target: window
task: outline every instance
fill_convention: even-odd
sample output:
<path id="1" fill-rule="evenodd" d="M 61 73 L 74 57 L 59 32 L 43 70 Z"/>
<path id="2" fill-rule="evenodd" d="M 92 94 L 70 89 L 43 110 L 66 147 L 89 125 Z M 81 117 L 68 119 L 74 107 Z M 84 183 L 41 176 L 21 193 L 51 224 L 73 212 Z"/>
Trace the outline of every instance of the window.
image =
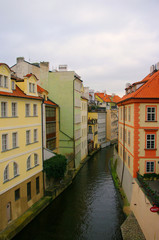
<path id="1" fill-rule="evenodd" d="M 8 86 L 8 79 L 5 75 L 4 77 L 4 88 L 7 88 Z"/>
<path id="2" fill-rule="evenodd" d="M 37 142 L 37 131 L 39 130 L 35 129 L 34 130 L 34 142 Z"/>
<path id="3" fill-rule="evenodd" d="M 7 102 L 1 102 L 1 117 L 7 117 Z"/>
<path id="4" fill-rule="evenodd" d="M 89 133 L 92 133 L 92 126 L 89 126 Z"/>
<path id="5" fill-rule="evenodd" d="M 37 104 L 33 104 L 33 116 L 37 116 Z"/>
<path id="6" fill-rule="evenodd" d="M 8 134 L 3 134 L 2 137 L 2 151 L 6 151 L 8 148 Z"/>
<path id="7" fill-rule="evenodd" d="M 148 162 L 146 162 L 146 172 L 149 173 L 153 173 L 154 171 L 155 163 L 152 161 Z"/>
<path id="8" fill-rule="evenodd" d="M 29 156 L 27 160 L 27 170 L 31 169 L 31 157 Z"/>
<path id="9" fill-rule="evenodd" d="M 32 90 L 34 94 L 35 92 L 35 84 L 32 84 Z"/>
<path id="10" fill-rule="evenodd" d="M 52 150 L 56 148 L 56 139 L 50 139 L 52 140 L 47 140 L 46 144 L 46 148 Z"/>
<path id="11" fill-rule="evenodd" d="M 31 182 L 28 182 L 27 185 L 27 201 L 31 200 Z"/>
<path id="12" fill-rule="evenodd" d="M 131 119 L 131 107 L 128 107 L 128 121 L 132 120 Z"/>
<path id="13" fill-rule="evenodd" d="M 120 127 L 120 137 L 122 141 L 122 127 Z"/>
<path id="14" fill-rule="evenodd" d="M 13 80 L 11 83 L 12 90 L 15 90 L 15 82 Z"/>
<path id="15" fill-rule="evenodd" d="M 20 188 L 19 188 L 15 190 L 15 200 L 16 202 L 19 198 L 20 200 Z"/>
<path id="16" fill-rule="evenodd" d="M 13 173 L 14 177 L 18 176 L 18 165 L 15 161 L 13 164 Z"/>
<path id="17" fill-rule="evenodd" d="M 2 75 L 0 75 L 0 87 L 3 87 L 3 84 Z"/>
<path id="18" fill-rule="evenodd" d="M 127 121 L 127 107 L 125 107 L 125 121 Z"/>
<path id="19" fill-rule="evenodd" d="M 26 144 L 30 144 L 30 130 L 27 130 L 26 133 Z"/>
<path id="20" fill-rule="evenodd" d="M 127 130 L 125 130 L 125 144 L 127 141 Z"/>
<path id="21" fill-rule="evenodd" d="M 128 154 L 128 165 L 130 168 L 130 156 Z"/>
<path id="22" fill-rule="evenodd" d="M 4 182 L 8 180 L 9 178 L 9 165 L 7 165 L 4 170 Z"/>
<path id="23" fill-rule="evenodd" d="M 155 121 L 156 119 L 156 108 L 154 107 L 147 107 L 147 121 Z"/>
<path id="24" fill-rule="evenodd" d="M 36 154 L 34 154 L 34 164 L 35 166 L 38 165 L 38 155 Z"/>
<path id="25" fill-rule="evenodd" d="M 17 147 L 17 132 L 13 133 L 12 134 L 12 147 L 15 148 Z"/>
<path id="26" fill-rule="evenodd" d="M 130 145 L 130 131 L 128 131 L 128 145 Z"/>
<path id="27" fill-rule="evenodd" d="M 12 117 L 16 117 L 17 115 L 17 103 L 12 103 Z"/>
<path id="28" fill-rule="evenodd" d="M 29 92 L 32 92 L 32 85 L 33 84 L 29 83 Z"/>
<path id="29" fill-rule="evenodd" d="M 37 195 L 40 191 L 39 176 L 38 178 L 37 176 L 36 181 L 36 193 Z"/>
<path id="30" fill-rule="evenodd" d="M 146 148 L 149 149 L 154 149 L 155 147 L 155 135 L 153 134 L 147 134 L 146 137 Z"/>
<path id="31" fill-rule="evenodd" d="M 30 104 L 26 104 L 25 107 L 25 111 L 26 117 L 30 116 Z"/>

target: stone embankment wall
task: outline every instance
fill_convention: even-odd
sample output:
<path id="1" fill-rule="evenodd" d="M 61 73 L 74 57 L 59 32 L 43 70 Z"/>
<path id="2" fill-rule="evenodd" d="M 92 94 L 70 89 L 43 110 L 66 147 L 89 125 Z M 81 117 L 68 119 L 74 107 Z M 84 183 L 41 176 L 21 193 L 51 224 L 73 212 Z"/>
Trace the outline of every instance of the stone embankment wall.
<path id="1" fill-rule="evenodd" d="M 119 156 L 117 151 L 115 147 L 114 145 L 114 153 L 113 160 L 115 165 L 115 161 L 117 160 L 117 166 L 116 170 L 118 177 L 121 183 L 122 180 L 122 187 L 127 197 L 129 203 L 131 202 L 132 192 L 133 183 L 133 179 L 126 166 L 123 167 L 123 163 Z M 122 173 L 123 175 L 123 181 L 122 178 Z"/>
<path id="2" fill-rule="evenodd" d="M 158 240 L 159 238 L 159 213 L 154 213 L 150 211 L 150 209 L 152 206 L 152 205 L 146 196 L 139 184 L 137 180 L 138 179 L 134 179 L 133 189 L 132 193 L 132 197 L 130 207 L 134 214 L 145 236 L 146 240 Z"/>

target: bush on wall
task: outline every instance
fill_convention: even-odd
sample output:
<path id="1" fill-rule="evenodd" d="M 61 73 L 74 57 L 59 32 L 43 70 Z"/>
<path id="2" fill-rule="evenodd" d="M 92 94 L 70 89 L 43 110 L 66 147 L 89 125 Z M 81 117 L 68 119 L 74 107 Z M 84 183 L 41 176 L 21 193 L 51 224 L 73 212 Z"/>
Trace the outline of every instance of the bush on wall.
<path id="1" fill-rule="evenodd" d="M 48 179 L 53 178 L 56 180 L 59 180 L 63 178 L 66 170 L 67 164 L 67 160 L 65 156 L 58 154 L 57 155 L 45 161 L 44 162 L 44 172 L 45 172 Z"/>

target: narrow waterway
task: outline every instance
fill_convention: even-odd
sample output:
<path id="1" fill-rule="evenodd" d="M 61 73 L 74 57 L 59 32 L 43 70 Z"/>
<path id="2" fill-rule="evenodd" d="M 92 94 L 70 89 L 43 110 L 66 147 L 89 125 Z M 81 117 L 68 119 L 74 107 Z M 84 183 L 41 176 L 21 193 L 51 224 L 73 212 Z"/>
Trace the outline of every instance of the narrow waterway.
<path id="1" fill-rule="evenodd" d="M 72 185 L 39 215 L 21 232 L 17 236 L 14 240 L 91 240 L 121 240 L 120 226 L 124 220 L 124 216 L 121 208 L 116 190 L 109 170 L 108 163 L 113 153 L 113 149 L 111 146 L 100 151 L 86 163 L 77 176 Z"/>

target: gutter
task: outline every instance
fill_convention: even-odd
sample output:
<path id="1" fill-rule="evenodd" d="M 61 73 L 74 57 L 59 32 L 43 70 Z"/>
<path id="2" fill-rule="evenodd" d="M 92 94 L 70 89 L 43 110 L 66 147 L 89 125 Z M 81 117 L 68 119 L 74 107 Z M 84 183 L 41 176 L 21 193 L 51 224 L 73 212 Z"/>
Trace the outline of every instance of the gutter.
<path id="1" fill-rule="evenodd" d="M 43 98 L 41 105 L 41 112 L 42 126 L 42 159 L 43 173 L 43 191 L 45 195 L 45 186 L 44 171 L 44 136 L 43 131 L 44 127 L 43 123 L 44 125 L 43 116 L 43 110 L 44 100 Z"/>

